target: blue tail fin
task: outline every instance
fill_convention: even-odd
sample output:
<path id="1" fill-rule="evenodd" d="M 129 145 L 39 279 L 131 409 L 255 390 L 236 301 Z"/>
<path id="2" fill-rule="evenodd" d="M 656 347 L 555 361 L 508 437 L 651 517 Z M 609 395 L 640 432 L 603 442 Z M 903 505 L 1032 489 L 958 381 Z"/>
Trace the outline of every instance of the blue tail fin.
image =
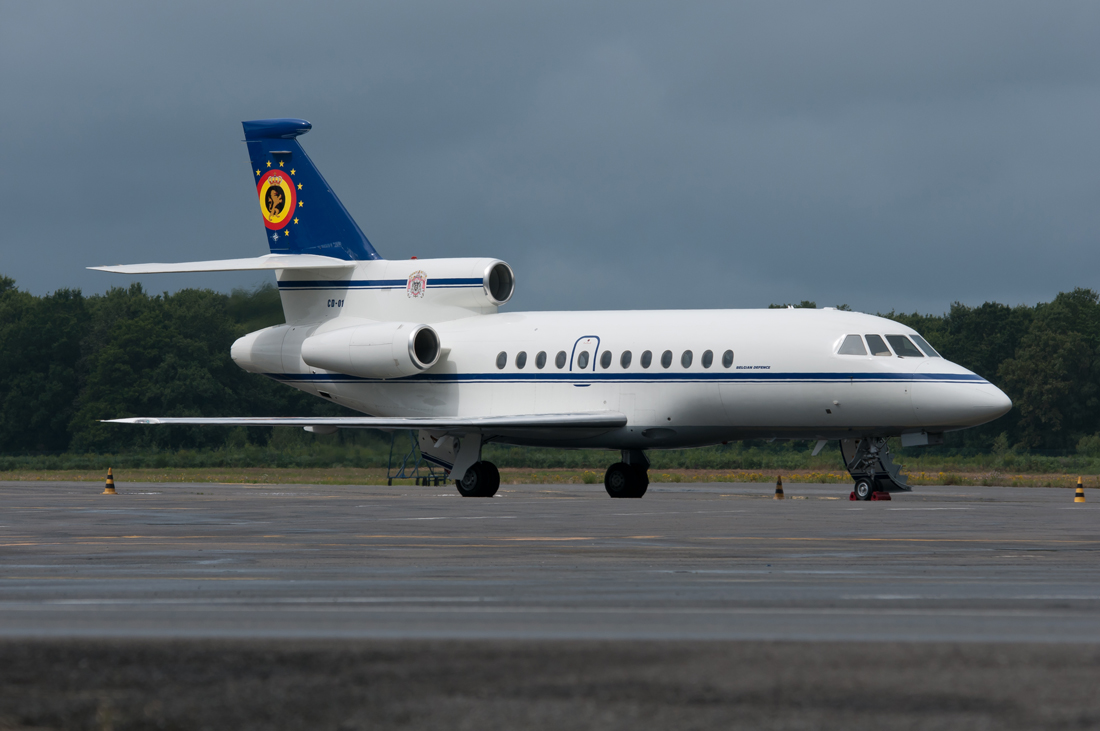
<path id="1" fill-rule="evenodd" d="M 368 260 L 381 258 L 308 157 L 296 138 L 312 128 L 308 121 L 296 119 L 272 119 L 242 122 L 266 233 L 271 253 L 317 254 L 348 260 Z"/>

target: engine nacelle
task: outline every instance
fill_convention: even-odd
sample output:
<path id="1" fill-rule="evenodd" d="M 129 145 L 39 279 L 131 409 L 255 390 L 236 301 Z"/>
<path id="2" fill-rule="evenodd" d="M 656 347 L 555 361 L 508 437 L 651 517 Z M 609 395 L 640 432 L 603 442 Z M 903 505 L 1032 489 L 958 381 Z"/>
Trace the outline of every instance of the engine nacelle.
<path id="1" fill-rule="evenodd" d="M 435 330 L 427 325 L 403 322 L 385 322 L 347 327 L 311 335 L 301 345 L 301 360 L 313 367 L 359 377 L 385 379 L 409 376 L 430 368 L 438 362 L 441 352 L 440 340 Z"/>

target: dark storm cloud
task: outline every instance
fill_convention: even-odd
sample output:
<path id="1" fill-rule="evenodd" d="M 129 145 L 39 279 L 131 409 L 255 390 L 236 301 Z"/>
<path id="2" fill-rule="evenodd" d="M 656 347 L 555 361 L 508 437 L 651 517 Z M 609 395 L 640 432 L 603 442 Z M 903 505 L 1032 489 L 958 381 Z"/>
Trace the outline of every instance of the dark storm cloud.
<path id="1" fill-rule="evenodd" d="M 83 270 L 84 265 L 252 256 L 267 251 L 238 122 L 268 116 L 301 116 L 315 124 L 302 142 L 383 256 L 500 256 L 517 269 L 519 308 L 756 306 L 805 298 L 867 310 L 943 311 L 952 301 L 1036 302 L 1075 286 L 1099 287 L 1097 254 L 1100 96 L 1100 7 L 1094 4 L 876 3 L 641 4 L 392 3 L 372 5 L 220 2 L 205 4 L 7 4 L 0 32 L 5 139 L 0 148 L 1 271 L 36 293 L 71 285 L 94 291 L 132 280 Z M 149 289 L 253 284 L 270 275 L 220 274 L 145 278 Z"/>

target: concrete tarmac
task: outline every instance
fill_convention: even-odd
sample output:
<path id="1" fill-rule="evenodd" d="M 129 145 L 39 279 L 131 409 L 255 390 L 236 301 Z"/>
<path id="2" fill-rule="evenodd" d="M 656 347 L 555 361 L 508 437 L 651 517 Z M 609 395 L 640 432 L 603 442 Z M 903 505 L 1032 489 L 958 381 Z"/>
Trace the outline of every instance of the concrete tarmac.
<path id="1" fill-rule="evenodd" d="M 654 485 L 642 500 L 611 500 L 599 485 L 505 486 L 494 499 L 462 499 L 452 488 L 119 483 L 116 497 L 89 483 L 0 483 L 0 731 L 56 729 L 478 729 L 952 729 L 1100 729 L 1100 496 L 1081 506 L 1063 489 L 922 487 L 888 502 L 850 503 L 845 485 L 786 485 L 787 501 L 772 501 L 773 486 L 760 484 Z"/>
<path id="2" fill-rule="evenodd" d="M 493 499 L 463 499 L 450 487 L 386 487 L 119 483 L 116 497 L 89 483 L 1 483 L 0 638 L 316 638 L 561 640 L 768 640 L 1100 642 L 1100 494 L 1082 506 L 1064 489 L 923 486 L 888 502 L 850 503 L 845 485 L 786 485 L 787 500 L 774 502 L 770 484 L 655 484 L 641 500 L 610 500 L 599 485 L 505 485 Z"/>

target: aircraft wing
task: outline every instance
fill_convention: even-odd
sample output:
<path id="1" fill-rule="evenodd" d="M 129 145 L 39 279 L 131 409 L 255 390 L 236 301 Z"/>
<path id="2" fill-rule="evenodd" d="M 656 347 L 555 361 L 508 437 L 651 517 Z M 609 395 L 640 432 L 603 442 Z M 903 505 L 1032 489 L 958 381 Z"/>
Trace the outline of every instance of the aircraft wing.
<path id="1" fill-rule="evenodd" d="M 157 263 L 88 267 L 93 270 L 129 274 L 203 272 L 265 270 L 288 269 L 324 269 L 353 268 L 357 262 L 331 257 L 308 254 L 270 254 L 261 257 L 251 258 L 172 263 Z"/>
<path id="2" fill-rule="evenodd" d="M 276 426 L 336 428 L 422 429 L 451 434 L 514 434 L 533 431 L 564 430 L 582 430 L 601 433 L 625 426 L 627 422 L 625 415 L 610 411 L 551 414 L 470 417 L 208 417 L 167 417 L 163 418 L 139 417 L 103 420 L 107 423 L 158 425 Z"/>

